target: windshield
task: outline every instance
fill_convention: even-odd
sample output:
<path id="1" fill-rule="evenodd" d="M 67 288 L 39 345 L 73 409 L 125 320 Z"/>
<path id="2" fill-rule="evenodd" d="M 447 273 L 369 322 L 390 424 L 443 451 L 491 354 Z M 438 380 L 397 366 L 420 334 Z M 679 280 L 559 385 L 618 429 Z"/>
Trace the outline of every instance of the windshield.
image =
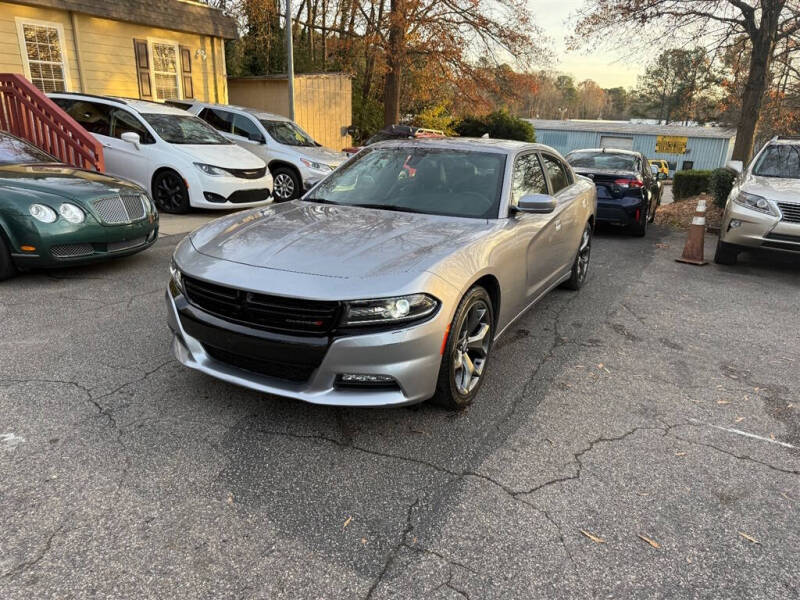
<path id="1" fill-rule="evenodd" d="M 578 169 L 582 168 L 610 170 L 636 171 L 636 157 L 632 155 L 603 152 L 576 152 L 568 155 L 566 159 L 571 166 Z"/>
<path id="2" fill-rule="evenodd" d="M 210 145 L 233 144 L 218 133 L 213 128 L 197 117 L 192 115 L 146 113 L 141 116 L 151 125 L 159 136 L 166 142 L 176 144 L 187 144 Z"/>
<path id="3" fill-rule="evenodd" d="M 0 134 L 0 164 L 23 164 L 42 163 L 57 162 L 55 158 L 24 141 L 10 136 Z"/>
<path id="4" fill-rule="evenodd" d="M 505 164 L 505 155 L 501 154 L 444 149 L 403 147 L 405 148 L 381 148 L 365 151 L 333 173 L 312 191 L 308 200 L 336 204 L 363 206 L 408 212 L 475 218 L 497 218 Z"/>
<path id="5" fill-rule="evenodd" d="M 767 147 L 760 156 L 753 170 L 753 174 L 758 176 L 796 179 L 800 179 L 800 145 L 773 144 Z"/>
<path id="6" fill-rule="evenodd" d="M 318 145 L 312 138 L 297 125 L 290 121 L 280 121 L 260 120 L 261 123 L 271 137 L 278 143 L 293 146 L 314 147 Z"/>

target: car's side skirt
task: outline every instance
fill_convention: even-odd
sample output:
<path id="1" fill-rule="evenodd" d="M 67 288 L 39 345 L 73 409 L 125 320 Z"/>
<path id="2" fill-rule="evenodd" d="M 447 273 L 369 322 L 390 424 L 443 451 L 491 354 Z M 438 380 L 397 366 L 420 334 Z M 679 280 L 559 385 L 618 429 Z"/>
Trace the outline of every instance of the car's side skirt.
<path id="1" fill-rule="evenodd" d="M 569 279 L 571 275 L 571 267 L 561 277 L 557 279 L 533 300 L 505 325 L 494 337 L 494 341 L 496 341 L 502 336 L 504 332 L 545 296 L 551 291 Z"/>

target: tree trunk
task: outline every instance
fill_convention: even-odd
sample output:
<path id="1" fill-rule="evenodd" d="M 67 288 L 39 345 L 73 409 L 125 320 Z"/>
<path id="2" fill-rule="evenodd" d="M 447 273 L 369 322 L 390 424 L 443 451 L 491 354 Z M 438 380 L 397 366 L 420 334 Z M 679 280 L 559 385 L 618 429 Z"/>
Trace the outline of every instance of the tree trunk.
<path id="1" fill-rule="evenodd" d="M 400 95 L 403 60 L 405 25 L 405 16 L 403 12 L 403 0 L 391 0 L 389 19 L 389 46 L 386 59 L 388 70 L 385 77 L 384 96 L 384 126 L 400 123 Z"/>
<path id="2" fill-rule="evenodd" d="M 757 129 L 760 111 L 769 82 L 769 74 L 774 46 L 772 36 L 762 33 L 753 43 L 749 70 L 742 98 L 741 112 L 738 123 L 735 143 L 732 158 L 746 163 L 751 159 Z"/>

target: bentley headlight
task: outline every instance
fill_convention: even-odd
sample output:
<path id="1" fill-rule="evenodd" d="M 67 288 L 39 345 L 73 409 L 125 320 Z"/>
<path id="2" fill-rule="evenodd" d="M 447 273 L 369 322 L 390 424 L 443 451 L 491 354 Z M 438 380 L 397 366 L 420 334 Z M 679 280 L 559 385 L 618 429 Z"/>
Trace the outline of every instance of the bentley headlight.
<path id="1" fill-rule="evenodd" d="M 56 221 L 57 215 L 55 211 L 48 206 L 40 204 L 30 204 L 29 211 L 30 215 L 39 221 L 45 223 L 52 223 Z"/>
<path id="2" fill-rule="evenodd" d="M 67 221 L 74 224 L 79 224 L 85 221 L 85 214 L 83 210 L 74 204 L 68 203 L 62 203 L 59 207 L 59 214 Z"/>
<path id="3" fill-rule="evenodd" d="M 405 296 L 366 300 L 347 301 L 342 323 L 343 326 L 356 326 L 380 324 L 387 324 L 412 321 L 422 319 L 434 313 L 439 305 L 438 300 L 426 294 L 414 294 Z"/>
<path id="4" fill-rule="evenodd" d="M 776 209 L 773 207 L 772 203 L 762 196 L 755 195 L 741 191 L 734 195 L 733 200 L 738 204 L 759 212 L 779 216 Z"/>

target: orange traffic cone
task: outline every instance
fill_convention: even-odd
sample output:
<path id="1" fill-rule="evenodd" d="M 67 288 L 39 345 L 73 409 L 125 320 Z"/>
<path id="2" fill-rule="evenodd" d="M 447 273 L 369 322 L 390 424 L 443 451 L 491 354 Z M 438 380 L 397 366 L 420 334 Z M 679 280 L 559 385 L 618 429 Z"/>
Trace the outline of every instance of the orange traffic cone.
<path id="1" fill-rule="evenodd" d="M 695 215 L 690 226 L 687 240 L 681 257 L 676 259 L 676 261 L 700 266 L 708 264 L 704 259 L 704 239 L 706 228 L 706 201 L 703 199 L 699 199 Z"/>

